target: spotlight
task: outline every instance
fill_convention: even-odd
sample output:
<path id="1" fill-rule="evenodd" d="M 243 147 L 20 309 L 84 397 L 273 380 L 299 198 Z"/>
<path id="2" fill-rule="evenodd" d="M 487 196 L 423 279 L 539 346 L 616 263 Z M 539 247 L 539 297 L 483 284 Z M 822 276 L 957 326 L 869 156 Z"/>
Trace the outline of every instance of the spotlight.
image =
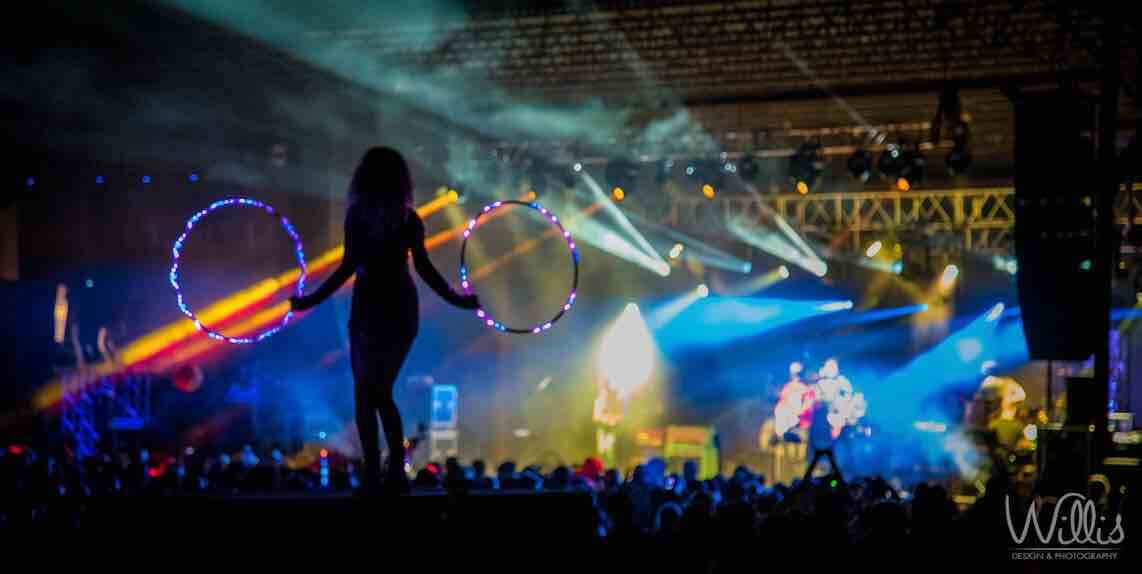
<path id="1" fill-rule="evenodd" d="M 895 182 L 895 188 L 900 191 L 907 191 L 913 188 L 923 180 L 926 172 L 926 159 L 916 144 L 908 144 L 899 143 L 888 145 L 878 161 L 878 168 L 885 177 Z"/>
<path id="2" fill-rule="evenodd" d="M 466 202 L 468 197 L 466 193 L 461 190 L 444 185 L 438 187 L 435 193 L 435 197 L 439 198 L 451 195 L 455 197 L 455 203 L 458 205 L 462 205 Z"/>
<path id="3" fill-rule="evenodd" d="M 737 166 L 737 171 L 741 178 L 747 181 L 751 181 L 756 179 L 760 172 L 760 167 L 756 160 L 752 154 L 745 154 Z"/>
<path id="4" fill-rule="evenodd" d="M 778 273 L 780 277 L 784 279 L 790 277 L 790 271 L 785 265 L 781 265 L 778 269 Z"/>
<path id="5" fill-rule="evenodd" d="M 669 250 L 669 257 L 672 259 L 678 259 L 681 255 L 684 249 L 684 245 L 681 243 L 677 243 Z"/>
<path id="6" fill-rule="evenodd" d="M 147 175 L 143 175 L 141 180 L 144 185 L 146 185 L 150 184 L 152 180 L 151 176 Z"/>
<path id="7" fill-rule="evenodd" d="M 622 397 L 628 397 L 649 381 L 655 366 L 656 348 L 655 341 L 637 305 L 629 303 L 615 322 L 607 329 L 599 346 L 598 357 L 598 364 L 608 386 Z"/>
<path id="8" fill-rule="evenodd" d="M 708 183 L 702 185 L 701 189 L 703 196 L 708 199 L 712 199 L 716 196 L 716 192 L 714 187 Z"/>
<path id="9" fill-rule="evenodd" d="M 872 258 L 876 256 L 881 250 L 883 246 L 881 241 L 878 240 L 869 245 L 866 251 L 866 257 Z"/>
<path id="10" fill-rule="evenodd" d="M 995 305 L 991 308 L 986 316 L 986 320 L 989 322 L 994 322 L 998 320 L 1003 314 L 1005 310 L 1005 305 L 1001 302 Z"/>
<path id="11" fill-rule="evenodd" d="M 854 305 L 851 300 L 847 300 L 843 301 L 837 301 L 825 303 L 818 305 L 817 309 L 821 311 L 839 311 L 852 309 Z"/>
<path id="12" fill-rule="evenodd" d="M 448 190 L 449 193 L 454 194 L 456 198 L 455 203 L 458 205 L 463 205 L 467 202 L 468 198 L 468 194 L 461 188 L 453 188 Z"/>
<path id="13" fill-rule="evenodd" d="M 103 185 L 105 182 L 105 177 L 101 175 L 99 175 L 95 177 L 95 181 L 96 185 Z"/>
<path id="14" fill-rule="evenodd" d="M 958 266 L 954 264 L 948 264 L 941 275 L 940 282 L 941 287 L 946 290 L 951 288 L 954 284 L 958 276 L 959 272 Z"/>
<path id="15" fill-rule="evenodd" d="M 825 160 L 821 153 L 821 144 L 817 142 L 804 142 L 790 158 L 789 173 L 794 182 L 797 192 L 803 195 L 814 189 L 819 182 L 825 164 Z"/>
<path id="16" fill-rule="evenodd" d="M 28 178 L 27 176 L 25 183 L 26 183 L 26 187 L 31 188 L 35 186 L 36 182 L 35 178 L 30 176 Z"/>
<path id="17" fill-rule="evenodd" d="M 709 290 L 708 285 L 702 284 L 697 287 L 696 292 L 700 298 L 707 298 L 709 295 Z"/>
<path id="18" fill-rule="evenodd" d="M 199 175 L 195 172 L 191 172 L 188 176 L 188 181 L 192 183 L 195 183 L 199 181 Z"/>
<path id="19" fill-rule="evenodd" d="M 687 176 L 693 176 L 696 172 L 696 168 L 693 164 L 686 166 L 685 172 Z"/>
<path id="20" fill-rule="evenodd" d="M 873 158 L 871 154 L 865 150 L 861 149 L 857 149 L 847 160 L 847 166 L 852 177 L 862 182 L 868 182 L 872 174 L 873 166 Z"/>
<path id="21" fill-rule="evenodd" d="M 575 162 L 572 167 L 572 170 L 577 173 L 582 171 L 583 167 L 581 163 L 579 162 Z"/>
<path id="22" fill-rule="evenodd" d="M 900 275 L 903 271 L 903 261 L 899 260 L 892 263 L 891 270 L 893 274 Z"/>
<path id="23" fill-rule="evenodd" d="M 637 181 L 639 168 L 635 163 L 623 160 L 616 160 L 608 163 L 605 170 L 605 177 L 607 185 L 611 186 L 612 190 L 612 197 L 621 202 L 629 193 L 634 192 L 637 188 Z M 619 193 L 614 192 L 617 189 Z"/>
<path id="24" fill-rule="evenodd" d="M 895 143 L 889 143 L 878 159 L 877 166 L 883 176 L 889 178 L 894 178 L 900 174 L 903 169 L 904 162 L 903 153 L 899 144 Z"/>

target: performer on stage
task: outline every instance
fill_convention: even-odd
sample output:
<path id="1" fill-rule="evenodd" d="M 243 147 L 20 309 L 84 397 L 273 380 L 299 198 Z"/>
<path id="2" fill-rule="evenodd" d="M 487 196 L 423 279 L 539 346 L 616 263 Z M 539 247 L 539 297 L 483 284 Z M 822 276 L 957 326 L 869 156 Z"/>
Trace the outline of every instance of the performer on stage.
<path id="1" fill-rule="evenodd" d="M 778 437 L 788 440 L 793 437 L 785 437 L 790 433 L 796 433 L 806 431 L 811 423 L 811 408 L 816 398 L 814 390 L 802 380 L 801 375 L 804 366 L 799 362 L 792 362 L 789 367 L 789 380 L 781 389 L 774 414 L 775 422 L 775 431 Z"/>
<path id="2" fill-rule="evenodd" d="M 324 301 L 353 275 L 357 274 L 349 323 L 351 360 L 355 383 L 355 414 L 364 454 L 363 487 L 371 491 L 380 479 L 381 471 L 377 416 L 379 411 L 389 451 L 385 490 L 393 493 L 406 492 L 409 487 L 403 464 L 405 453 L 403 426 L 393 395 L 394 382 L 418 332 L 418 303 L 417 292 L 408 269 L 408 254 L 411 249 L 415 269 L 429 287 L 450 304 L 466 310 L 480 307 L 475 296 L 465 296 L 453 290 L 429 259 L 424 243 L 424 224 L 412 206 L 413 181 L 407 163 L 395 149 L 376 147 L 367 151 L 356 169 L 350 186 L 345 225 L 345 252 L 341 264 L 313 294 L 291 298 L 291 307 L 297 311 L 308 309 Z"/>
<path id="3" fill-rule="evenodd" d="M 827 405 L 826 420 L 833 439 L 838 438 L 843 429 L 847 426 L 856 424 L 864 415 L 866 410 L 866 404 L 862 393 L 855 391 L 849 379 L 840 373 L 839 365 L 836 359 L 829 358 L 818 372 L 818 379 L 816 387 L 817 399 Z"/>

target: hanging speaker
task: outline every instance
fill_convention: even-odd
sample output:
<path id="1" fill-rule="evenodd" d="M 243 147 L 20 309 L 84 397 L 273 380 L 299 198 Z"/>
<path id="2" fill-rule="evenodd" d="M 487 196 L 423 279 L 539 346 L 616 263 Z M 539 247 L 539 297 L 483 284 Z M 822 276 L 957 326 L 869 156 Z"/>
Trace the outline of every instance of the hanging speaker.
<path id="1" fill-rule="evenodd" d="M 1031 359 L 1084 360 L 1091 356 L 1099 339 L 1096 311 L 1099 298 L 1109 296 L 1108 280 L 1100 280 L 1095 270 L 1095 192 L 1098 182 L 1090 134 L 1094 109 L 1091 104 L 1066 91 L 1018 95 L 1015 102 L 1015 243 L 1018 266 L 1017 283 L 1024 331 Z"/>

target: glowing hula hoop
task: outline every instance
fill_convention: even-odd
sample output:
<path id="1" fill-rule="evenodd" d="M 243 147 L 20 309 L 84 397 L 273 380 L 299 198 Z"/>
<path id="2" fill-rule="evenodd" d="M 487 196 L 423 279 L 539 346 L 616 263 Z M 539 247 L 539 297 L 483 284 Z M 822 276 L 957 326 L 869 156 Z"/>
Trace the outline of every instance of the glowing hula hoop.
<path id="1" fill-rule="evenodd" d="M 574 271 L 571 289 L 565 302 L 553 317 L 530 328 L 518 328 L 507 326 L 497 320 L 483 307 L 477 308 L 476 315 L 487 327 L 503 332 L 521 334 L 539 334 L 548 330 L 571 309 L 575 301 L 579 277 L 579 253 L 569 231 L 564 228 L 557 217 L 537 202 L 526 202 L 515 200 L 496 201 L 484 207 L 469 223 L 463 234 L 463 242 L 461 250 L 459 269 L 462 289 L 467 296 L 474 293 L 466 262 L 466 250 L 469 239 L 483 216 L 487 215 L 504 206 L 512 204 L 523 206 L 537 211 L 548 221 L 556 227 L 567 244 L 570 252 Z"/>
<path id="2" fill-rule="evenodd" d="M 197 223 L 211 213 L 220 209 L 233 206 L 258 208 L 277 218 L 283 228 L 293 241 L 296 257 L 301 270 L 295 290 L 298 297 L 303 294 L 307 270 L 302 242 L 296 230 L 286 217 L 277 212 L 272 206 L 254 199 L 241 197 L 233 197 L 213 202 L 206 208 L 193 214 L 187 221 L 181 234 L 174 243 L 172 251 L 173 257 L 169 280 L 176 294 L 178 305 L 183 314 L 192 320 L 197 329 L 214 339 L 236 344 L 248 344 L 258 342 L 275 334 L 288 324 L 293 315 L 293 310 L 286 312 L 279 324 L 252 337 L 233 337 L 224 335 L 203 324 L 196 316 L 192 309 L 186 304 L 179 280 L 180 274 L 180 260 L 184 244 Z"/>

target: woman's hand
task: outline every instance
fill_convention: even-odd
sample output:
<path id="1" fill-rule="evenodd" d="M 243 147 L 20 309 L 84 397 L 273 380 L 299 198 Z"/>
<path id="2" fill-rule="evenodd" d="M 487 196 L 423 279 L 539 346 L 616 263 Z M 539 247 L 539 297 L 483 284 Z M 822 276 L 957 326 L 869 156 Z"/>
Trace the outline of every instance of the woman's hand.
<path id="1" fill-rule="evenodd" d="M 289 298 L 291 311 L 298 312 L 310 309 L 313 305 L 307 297 L 294 295 Z"/>
<path id="2" fill-rule="evenodd" d="M 455 303 L 456 306 L 463 309 L 474 310 L 480 308 L 480 303 L 477 296 L 473 294 L 468 295 L 460 295 L 457 299 Z"/>

